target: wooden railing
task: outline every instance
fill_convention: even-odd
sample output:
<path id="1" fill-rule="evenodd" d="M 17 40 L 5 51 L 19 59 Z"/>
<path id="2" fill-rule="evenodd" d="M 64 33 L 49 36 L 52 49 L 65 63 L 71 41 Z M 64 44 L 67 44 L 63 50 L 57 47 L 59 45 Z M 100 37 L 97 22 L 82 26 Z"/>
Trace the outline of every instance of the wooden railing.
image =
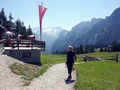
<path id="1" fill-rule="evenodd" d="M 29 48 L 27 47 L 32 48 L 36 48 L 34 47 L 41 48 L 43 50 L 45 50 L 45 41 L 41 41 L 31 40 L 23 40 L 15 41 L 17 40 L 12 40 L 10 41 L 5 41 L 4 43 L 4 47 L 12 47 L 13 49 L 16 48 L 23 48 L 21 47 L 26 48 L 24 47 Z"/>

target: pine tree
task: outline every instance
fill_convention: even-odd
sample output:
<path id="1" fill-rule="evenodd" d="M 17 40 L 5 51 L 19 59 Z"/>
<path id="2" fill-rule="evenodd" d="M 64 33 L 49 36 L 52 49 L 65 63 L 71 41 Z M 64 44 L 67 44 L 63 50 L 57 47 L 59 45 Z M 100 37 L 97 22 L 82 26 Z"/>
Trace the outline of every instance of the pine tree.
<path id="1" fill-rule="evenodd" d="M 104 50 L 106 53 L 108 51 L 106 46 Z"/>
<path id="2" fill-rule="evenodd" d="M 103 52 L 104 51 L 103 48 L 100 48 L 100 52 Z"/>
<path id="3" fill-rule="evenodd" d="M 120 42 L 116 41 L 115 40 L 112 44 L 112 51 L 116 51 L 114 52 L 119 51 L 120 51 Z"/>
<path id="4" fill-rule="evenodd" d="M 17 37 L 20 33 L 21 35 L 21 21 L 19 20 L 20 19 L 16 20 L 15 24 L 16 22 L 16 27 L 15 34 Z"/>
<path id="5" fill-rule="evenodd" d="M 16 23 L 16 29 L 15 33 L 16 31 L 16 35 L 17 37 L 19 33 L 20 34 L 23 36 L 23 39 L 27 39 L 28 33 L 26 29 L 26 27 L 25 27 L 23 22 L 20 21 L 22 20 L 17 20 Z"/>
<path id="6" fill-rule="evenodd" d="M 4 11 L 4 8 L 2 8 L 2 10 L 0 12 L 0 25 L 6 29 L 7 30 L 14 33 L 17 38 L 18 34 L 21 34 L 25 40 L 26 38 L 27 40 L 27 36 L 33 34 L 32 31 L 31 26 L 30 28 L 30 24 L 28 29 L 26 29 L 26 27 L 23 22 L 19 19 L 14 22 L 13 21 L 14 18 L 10 12 L 8 19 L 7 18 Z"/>
<path id="7" fill-rule="evenodd" d="M 27 30 L 27 35 L 32 35 L 33 33 L 32 34 L 32 29 L 30 25 L 29 26 Z"/>
<path id="8" fill-rule="evenodd" d="M 13 21 L 12 22 L 13 18 L 11 12 L 9 15 L 9 20 L 7 22 L 6 28 L 9 32 L 10 31 L 14 33 L 15 31 L 16 26 L 15 25 Z"/>
<path id="9" fill-rule="evenodd" d="M 83 46 L 84 45 L 80 45 L 80 46 L 79 50 L 82 55 L 84 53 Z"/>
<path id="10" fill-rule="evenodd" d="M 9 21 L 13 22 L 11 21 L 14 19 L 11 13 L 9 15 Z"/>
<path id="11" fill-rule="evenodd" d="M 88 45 L 86 45 L 84 49 L 84 52 L 87 53 L 89 52 L 88 47 Z"/>
<path id="12" fill-rule="evenodd" d="M 1 25 L 6 26 L 7 18 L 4 11 L 4 9 L 3 7 L 0 13 L 0 23 Z"/>

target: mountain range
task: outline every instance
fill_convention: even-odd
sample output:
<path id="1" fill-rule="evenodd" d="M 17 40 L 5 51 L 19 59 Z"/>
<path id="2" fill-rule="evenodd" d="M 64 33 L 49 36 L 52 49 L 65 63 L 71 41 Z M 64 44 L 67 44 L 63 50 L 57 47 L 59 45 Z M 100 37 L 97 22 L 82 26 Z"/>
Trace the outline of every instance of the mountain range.
<path id="1" fill-rule="evenodd" d="M 107 16 L 103 19 L 104 18 L 94 18 L 89 21 L 87 21 L 81 22 L 76 25 L 69 31 L 65 30 L 60 27 L 47 28 L 43 29 L 43 32 L 42 39 L 46 41 L 46 53 L 50 53 L 59 51 L 60 52 L 65 51 L 68 45 L 72 45 L 74 47 L 79 47 L 81 45 L 91 45 L 102 46 L 109 45 L 113 42 L 116 41 L 120 41 L 120 8 L 118 8 L 114 10 L 111 15 Z M 39 36 L 39 26 L 38 28 L 34 28 L 33 31 L 38 39 L 40 39 Z"/>
<path id="2" fill-rule="evenodd" d="M 68 45 L 73 45 L 71 46 L 77 47 L 81 45 L 93 45 L 102 46 L 109 45 L 113 42 L 116 41 L 120 41 L 120 8 L 118 8 L 113 11 L 113 12 L 110 16 L 106 16 L 106 18 L 104 19 L 100 18 L 96 19 L 98 18 L 93 18 L 91 21 L 81 22 L 72 28 L 73 29 L 69 32 L 63 37 L 59 36 L 55 41 L 52 47 L 52 52 L 60 51 L 64 51 Z"/>

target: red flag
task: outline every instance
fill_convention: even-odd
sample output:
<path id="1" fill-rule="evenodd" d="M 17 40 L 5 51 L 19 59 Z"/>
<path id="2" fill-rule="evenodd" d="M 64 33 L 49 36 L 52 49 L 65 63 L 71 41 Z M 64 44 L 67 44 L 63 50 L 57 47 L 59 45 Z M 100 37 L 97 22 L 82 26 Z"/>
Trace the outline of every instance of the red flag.
<path id="1" fill-rule="evenodd" d="M 44 8 L 42 14 L 42 18 L 43 18 L 47 9 L 48 8 Z"/>
<path id="2" fill-rule="evenodd" d="M 40 23 L 40 40 L 42 37 L 42 22 L 43 16 L 44 16 L 47 9 L 48 8 L 43 8 L 40 4 L 39 6 L 39 15 L 40 21 L 39 19 Z"/>

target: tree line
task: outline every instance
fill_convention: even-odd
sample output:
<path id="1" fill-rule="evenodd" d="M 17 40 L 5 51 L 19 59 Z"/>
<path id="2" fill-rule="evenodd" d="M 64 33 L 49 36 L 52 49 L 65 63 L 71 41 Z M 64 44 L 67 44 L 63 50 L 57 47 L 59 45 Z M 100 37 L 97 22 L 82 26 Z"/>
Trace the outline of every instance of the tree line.
<path id="1" fill-rule="evenodd" d="M 77 54 L 91 53 L 96 52 L 119 52 L 120 50 L 120 42 L 118 41 L 114 41 L 109 45 L 102 45 L 98 47 L 97 45 L 80 45 L 77 47 L 72 47 L 75 49 L 73 51 Z M 63 50 L 59 51 L 54 51 L 53 54 L 63 54 L 67 53 L 67 47 L 66 50 L 61 51 Z"/>
<path id="2" fill-rule="evenodd" d="M 15 35 L 13 36 L 17 37 L 20 33 L 23 37 L 23 39 L 27 39 L 28 35 L 32 35 L 33 34 L 31 26 L 29 24 L 29 27 L 27 27 L 23 24 L 25 23 L 19 19 L 15 20 L 14 19 L 14 18 L 11 13 L 10 13 L 8 17 L 7 17 L 5 13 L 5 12 L 3 7 L 0 12 L 0 26 L 1 24 L 4 28 L 5 26 L 5 29 L 9 31 L 14 33 Z"/>
<path id="3" fill-rule="evenodd" d="M 95 52 L 95 48 L 97 48 L 93 45 L 79 45 L 81 46 L 73 47 L 73 51 L 77 54 L 81 54 L 88 53 Z M 61 51 L 63 50 L 59 51 L 54 51 L 53 54 L 63 54 L 67 53 L 67 47 L 66 50 Z"/>

